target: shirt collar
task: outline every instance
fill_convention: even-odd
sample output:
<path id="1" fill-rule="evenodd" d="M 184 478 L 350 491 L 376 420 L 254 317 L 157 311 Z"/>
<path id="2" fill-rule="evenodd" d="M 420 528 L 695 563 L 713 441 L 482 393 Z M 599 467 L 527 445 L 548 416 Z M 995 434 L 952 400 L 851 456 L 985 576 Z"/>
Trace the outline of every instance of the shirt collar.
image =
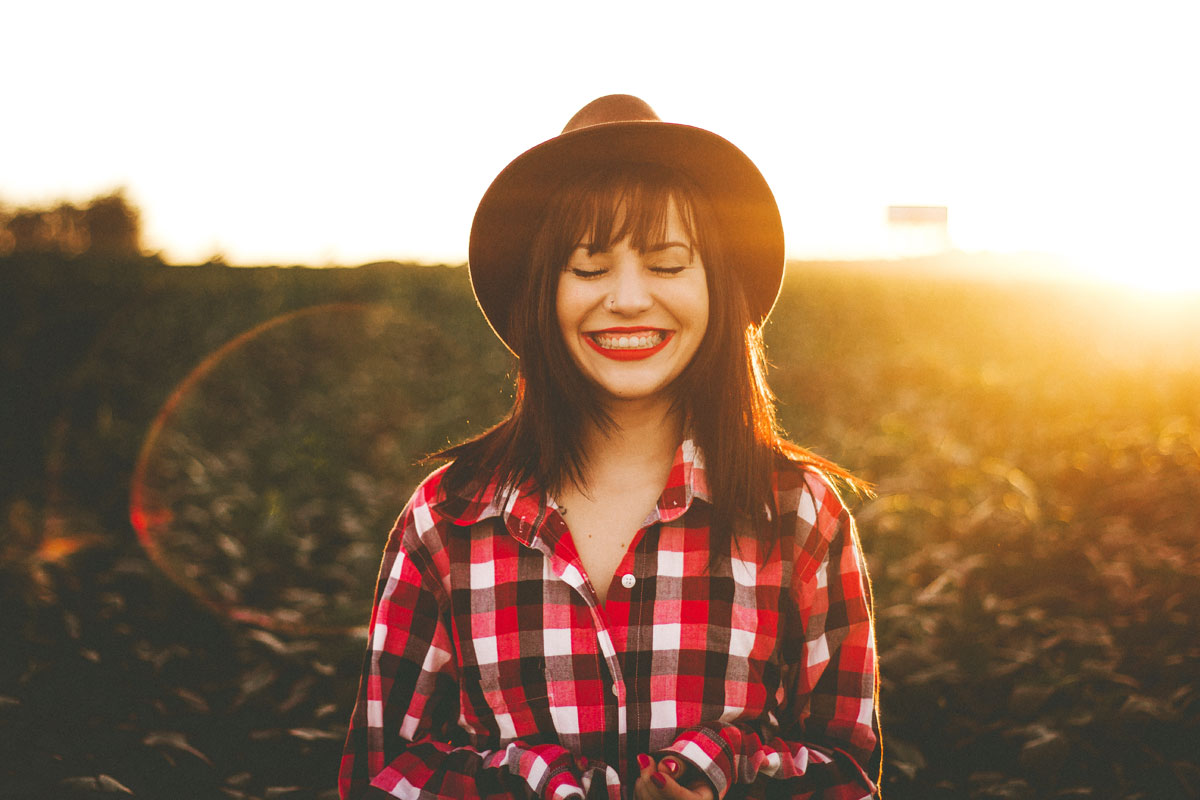
<path id="1" fill-rule="evenodd" d="M 657 518 L 649 521 L 670 522 L 682 516 L 688 509 L 695 498 L 711 503 L 704 464 L 703 455 L 691 437 L 684 439 L 677 450 L 666 484 L 653 513 Z"/>
<path id="2" fill-rule="evenodd" d="M 538 535 L 550 509 L 558 507 L 554 501 L 530 480 L 511 491 L 493 479 L 461 496 L 443 493 L 436 503 L 440 512 L 456 525 L 469 526 L 492 517 L 501 518 L 512 535 L 528 546 Z M 663 491 L 646 524 L 670 522 L 682 516 L 696 499 L 711 503 L 703 456 L 693 439 L 685 437 L 677 450 Z"/>

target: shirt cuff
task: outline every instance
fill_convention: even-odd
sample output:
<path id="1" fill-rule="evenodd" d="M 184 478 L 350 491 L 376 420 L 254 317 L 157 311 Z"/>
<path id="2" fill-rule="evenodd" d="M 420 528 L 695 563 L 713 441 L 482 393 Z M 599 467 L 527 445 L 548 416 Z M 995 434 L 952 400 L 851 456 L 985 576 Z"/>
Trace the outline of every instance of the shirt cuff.
<path id="1" fill-rule="evenodd" d="M 736 777 L 734 756 L 729 744 L 720 734 L 720 728 L 707 726 L 697 726 L 686 730 L 669 746 L 658 752 L 659 755 L 671 753 L 677 756 L 705 775 L 711 783 L 716 792 L 717 798 L 724 798 Z"/>
<path id="2" fill-rule="evenodd" d="M 515 741 L 502 750 L 494 752 L 491 758 L 485 762 L 485 766 L 501 769 L 510 773 L 525 783 L 534 796 L 551 800 L 565 800 L 569 798 L 583 798 L 585 793 L 580 781 L 575 758 L 567 751 L 558 745 L 539 745 L 530 747 Z"/>
<path id="3" fill-rule="evenodd" d="M 569 770 L 563 769 L 550 774 L 545 781 L 542 789 L 537 796 L 545 797 L 549 800 L 566 800 L 570 798 L 584 798 L 584 791 L 579 782 Z"/>

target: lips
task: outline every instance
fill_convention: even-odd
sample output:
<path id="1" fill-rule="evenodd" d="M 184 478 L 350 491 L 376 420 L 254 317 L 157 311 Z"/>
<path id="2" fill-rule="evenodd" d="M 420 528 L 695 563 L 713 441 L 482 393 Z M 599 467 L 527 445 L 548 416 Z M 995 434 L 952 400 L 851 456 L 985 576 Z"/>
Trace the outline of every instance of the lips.
<path id="1" fill-rule="evenodd" d="M 584 339 L 593 349 L 608 358 L 621 361 L 642 359 L 650 357 L 663 349 L 673 336 L 675 332 L 665 330 L 644 328 L 612 328 L 584 334 Z"/>

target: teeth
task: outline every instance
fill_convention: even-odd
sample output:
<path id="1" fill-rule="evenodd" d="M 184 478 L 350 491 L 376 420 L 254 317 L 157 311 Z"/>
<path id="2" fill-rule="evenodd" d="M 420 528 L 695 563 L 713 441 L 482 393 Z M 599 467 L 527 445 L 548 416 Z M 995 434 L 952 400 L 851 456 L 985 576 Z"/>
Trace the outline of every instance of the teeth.
<path id="1" fill-rule="evenodd" d="M 593 334 L 592 338 L 600 346 L 605 349 L 647 349 L 659 345 L 663 340 L 665 335 L 661 332 L 646 332 L 648 333 L 631 335 L 625 334 Z"/>

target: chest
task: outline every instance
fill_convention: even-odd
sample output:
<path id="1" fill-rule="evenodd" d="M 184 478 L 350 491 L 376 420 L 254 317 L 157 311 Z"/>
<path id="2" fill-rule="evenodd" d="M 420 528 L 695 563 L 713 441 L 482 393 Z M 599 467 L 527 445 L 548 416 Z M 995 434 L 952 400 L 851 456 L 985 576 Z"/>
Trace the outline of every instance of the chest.
<path id="1" fill-rule="evenodd" d="M 573 493 L 561 503 L 560 511 L 566 523 L 580 562 L 601 603 L 607 601 L 608 591 L 617 571 L 653 507 L 654 497 L 608 498 L 589 498 Z"/>
<path id="2" fill-rule="evenodd" d="M 540 549 L 480 531 L 474 547 L 475 567 L 454 571 L 452 628 L 461 671 L 463 723 L 483 742 L 492 744 L 554 732 L 558 739 L 583 753 L 595 750 L 591 739 L 627 731 L 639 739 L 634 753 L 665 746 L 679 729 L 705 720 L 758 718 L 775 704 L 780 686 L 780 643 L 784 637 L 797 638 L 794 614 L 780 606 L 790 594 L 782 587 L 779 561 L 754 567 L 725 556 L 710 562 L 709 533 L 705 526 L 653 524 L 622 554 L 614 547 L 596 549 L 595 555 L 616 566 L 624 559 L 621 575 L 610 584 L 602 611 L 580 589 L 570 568 Z M 481 555 L 498 568 L 484 570 Z"/>

